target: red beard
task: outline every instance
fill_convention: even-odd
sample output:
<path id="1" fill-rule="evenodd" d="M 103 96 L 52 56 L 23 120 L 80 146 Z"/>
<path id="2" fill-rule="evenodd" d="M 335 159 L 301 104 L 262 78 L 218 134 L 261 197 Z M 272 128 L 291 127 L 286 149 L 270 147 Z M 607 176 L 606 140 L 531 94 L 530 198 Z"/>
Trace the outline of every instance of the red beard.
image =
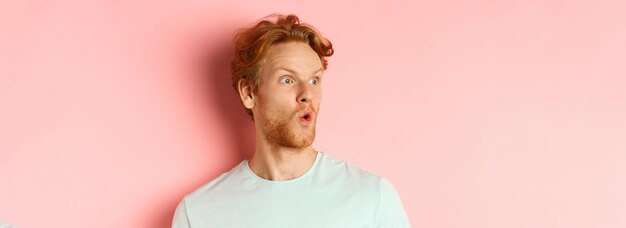
<path id="1" fill-rule="evenodd" d="M 312 110 L 313 116 L 309 125 L 307 126 L 299 124 L 300 116 L 305 110 L 299 111 L 289 114 L 278 112 L 270 112 L 266 113 L 262 129 L 266 136 L 269 143 L 276 146 L 291 148 L 297 148 L 299 149 L 311 146 L 315 137 L 315 121 L 317 112 Z"/>

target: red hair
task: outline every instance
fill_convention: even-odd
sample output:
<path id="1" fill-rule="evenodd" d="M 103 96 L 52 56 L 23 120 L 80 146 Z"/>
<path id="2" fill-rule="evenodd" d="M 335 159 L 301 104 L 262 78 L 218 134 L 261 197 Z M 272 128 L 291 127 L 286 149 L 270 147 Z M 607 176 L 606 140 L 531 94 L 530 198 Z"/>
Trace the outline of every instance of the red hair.
<path id="1" fill-rule="evenodd" d="M 304 23 L 300 23 L 299 18 L 295 15 L 291 14 L 287 15 L 273 14 L 259 20 L 254 27 L 238 30 L 234 38 L 235 58 L 231 63 L 232 85 L 235 90 L 238 91 L 238 84 L 241 79 L 252 88 L 252 92 L 256 93 L 260 80 L 259 70 L 260 70 L 262 61 L 265 57 L 268 50 L 272 45 L 293 41 L 303 42 L 309 45 L 318 55 L 322 63 L 323 69 L 327 69 L 327 62 L 326 57 L 331 56 L 334 52 L 331 42 L 325 38 L 312 26 Z M 245 108 L 248 115 L 253 118 L 252 110 Z M 275 17 L 275 21 L 268 20 Z"/>

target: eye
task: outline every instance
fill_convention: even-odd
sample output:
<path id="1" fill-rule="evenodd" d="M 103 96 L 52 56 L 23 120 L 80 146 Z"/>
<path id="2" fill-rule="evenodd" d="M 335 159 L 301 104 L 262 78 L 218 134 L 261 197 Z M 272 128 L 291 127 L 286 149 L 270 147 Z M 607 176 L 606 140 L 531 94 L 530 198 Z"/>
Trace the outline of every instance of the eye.
<path id="1" fill-rule="evenodd" d="M 294 82 L 294 80 L 292 78 L 288 77 L 284 77 L 280 79 L 280 82 L 284 84 L 290 84 Z"/>
<path id="2" fill-rule="evenodd" d="M 309 83 L 315 85 L 317 85 L 319 82 L 318 78 L 313 78 L 309 80 Z"/>

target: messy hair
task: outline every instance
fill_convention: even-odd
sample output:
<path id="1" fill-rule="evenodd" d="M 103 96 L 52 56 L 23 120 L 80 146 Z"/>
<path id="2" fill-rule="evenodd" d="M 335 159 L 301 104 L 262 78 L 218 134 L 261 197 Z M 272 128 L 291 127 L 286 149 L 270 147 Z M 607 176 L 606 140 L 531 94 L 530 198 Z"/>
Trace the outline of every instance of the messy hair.
<path id="1" fill-rule="evenodd" d="M 238 84 L 241 79 L 250 87 L 253 93 L 257 93 L 257 88 L 260 82 L 260 72 L 262 61 L 265 57 L 269 48 L 273 45 L 292 41 L 303 42 L 309 45 L 317 54 L 320 58 L 324 70 L 327 69 L 327 63 L 326 57 L 331 56 L 334 52 L 331 42 L 325 38 L 312 26 L 304 23 L 300 23 L 299 18 L 295 15 L 291 14 L 287 15 L 273 14 L 259 20 L 255 26 L 238 30 L 234 38 L 234 42 L 235 54 L 234 59 L 231 63 L 232 85 L 235 90 L 238 91 Z M 253 114 L 251 110 L 246 108 L 247 113 L 253 120 Z"/>

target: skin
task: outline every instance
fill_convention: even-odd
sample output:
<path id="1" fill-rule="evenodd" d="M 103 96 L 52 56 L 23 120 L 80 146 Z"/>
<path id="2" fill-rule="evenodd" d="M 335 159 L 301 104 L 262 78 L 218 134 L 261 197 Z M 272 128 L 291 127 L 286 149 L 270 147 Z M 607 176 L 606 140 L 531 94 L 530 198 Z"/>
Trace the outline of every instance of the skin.
<path id="1" fill-rule="evenodd" d="M 248 163 L 251 170 L 258 176 L 267 180 L 282 181 L 296 178 L 304 174 L 313 165 L 318 152 L 311 146 L 315 137 L 315 127 L 322 94 L 321 88 L 322 76 L 324 72 L 321 60 L 314 50 L 305 43 L 296 41 L 272 45 L 268 50 L 266 57 L 262 61 L 260 72 L 261 81 L 255 94 L 242 79 L 238 84 L 239 95 L 245 107 L 253 111 L 256 134 L 256 146 L 254 154 Z M 312 113 L 310 123 L 302 122 L 301 117 L 307 112 Z"/>

